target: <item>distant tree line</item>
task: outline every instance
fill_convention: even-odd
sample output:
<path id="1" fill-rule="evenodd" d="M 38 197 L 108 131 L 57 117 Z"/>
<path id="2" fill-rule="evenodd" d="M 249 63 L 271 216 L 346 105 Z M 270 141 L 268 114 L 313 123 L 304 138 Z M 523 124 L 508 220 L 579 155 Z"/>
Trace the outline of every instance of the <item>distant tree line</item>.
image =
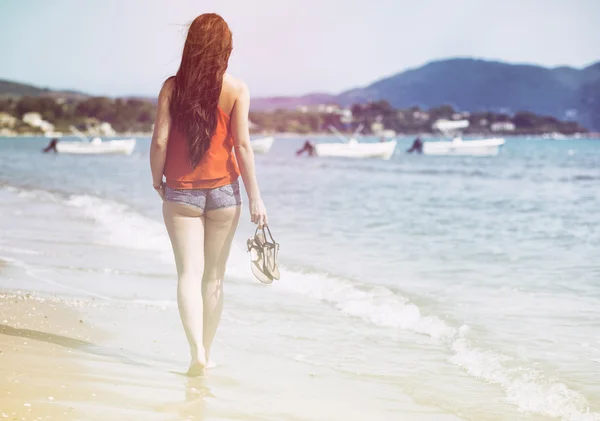
<path id="1" fill-rule="evenodd" d="M 146 100 L 132 99 L 113 99 L 105 97 L 90 97 L 83 100 L 65 100 L 48 96 L 34 97 L 25 96 L 17 99 L 0 99 L 0 112 L 4 112 L 20 119 L 28 112 L 38 112 L 43 119 L 55 125 L 55 131 L 69 132 L 71 124 L 81 130 L 85 130 L 87 125 L 91 120 L 110 123 L 117 132 L 149 132 L 155 119 L 156 107 L 152 102 Z"/>
<path id="2" fill-rule="evenodd" d="M 448 104 L 426 110 L 415 107 L 404 109 L 395 109 L 386 100 L 362 104 L 356 104 L 351 107 L 352 115 L 351 122 L 344 118 L 341 112 L 326 112 L 290 110 L 283 109 L 266 112 L 250 111 L 253 132 L 291 132 L 298 133 L 325 132 L 332 126 L 343 132 L 350 132 L 360 125 L 364 125 L 363 134 L 373 134 L 374 128 L 392 130 L 398 133 L 427 133 L 432 131 L 432 124 L 439 119 L 468 119 L 470 123 L 467 133 L 489 133 L 494 123 L 513 123 L 515 134 L 530 134 L 555 132 L 565 134 L 583 133 L 588 131 L 576 122 L 560 120 L 550 116 L 543 116 L 530 112 L 519 112 L 513 115 L 483 111 L 466 113 L 455 110 Z M 56 131 L 69 132 L 71 124 L 84 131 L 91 120 L 110 123 L 117 132 L 149 132 L 153 125 L 156 113 L 156 105 L 148 100 L 99 97 L 91 97 L 80 100 L 58 98 L 47 96 L 33 97 L 25 96 L 20 98 L 0 99 L 0 112 L 5 112 L 21 120 L 27 112 L 37 112 L 46 120 L 54 124 Z M 21 123 L 16 130 L 26 131 L 27 127 Z"/>
<path id="3" fill-rule="evenodd" d="M 493 123 L 514 123 L 514 134 L 559 133 L 565 134 L 586 133 L 587 129 L 572 121 L 563 121 L 551 116 L 541 116 L 531 112 L 524 111 L 511 115 L 486 111 L 465 113 L 455 110 L 449 105 L 443 105 L 425 110 L 415 106 L 407 109 L 395 109 L 386 101 L 377 101 L 364 104 L 356 104 L 351 107 L 352 115 L 352 123 L 345 123 L 342 115 L 336 113 L 326 114 L 322 113 L 282 110 L 255 112 L 250 112 L 250 120 L 257 125 L 257 130 L 280 132 L 294 132 L 303 133 L 328 131 L 330 125 L 343 132 L 351 132 L 362 124 L 364 128 L 362 133 L 373 134 L 373 127 L 389 130 L 393 130 L 398 133 L 431 133 L 433 123 L 439 119 L 468 119 L 470 124 L 465 133 L 490 133 Z"/>

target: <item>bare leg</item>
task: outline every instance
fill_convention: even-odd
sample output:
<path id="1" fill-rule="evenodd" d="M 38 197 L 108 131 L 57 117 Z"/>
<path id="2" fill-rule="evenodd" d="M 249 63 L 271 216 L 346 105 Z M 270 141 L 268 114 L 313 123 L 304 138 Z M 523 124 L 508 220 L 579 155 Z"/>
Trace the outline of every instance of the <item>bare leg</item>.
<path id="1" fill-rule="evenodd" d="M 180 316 L 190 346 L 191 362 L 188 374 L 196 376 L 204 374 L 206 363 L 205 350 L 202 342 L 204 325 L 202 294 L 202 278 L 204 271 L 204 228 L 205 222 L 201 211 L 191 206 L 169 201 L 163 201 L 163 214 L 166 227 L 172 244 L 178 275 L 177 298 Z"/>
<path id="2" fill-rule="evenodd" d="M 205 238 L 204 249 L 205 263 L 202 287 L 202 292 L 204 307 L 204 332 L 203 343 L 206 354 L 206 361 L 209 360 L 210 351 L 220 320 L 223 307 L 223 281 L 233 238 L 238 224 L 241 211 L 240 206 L 233 206 L 207 212 L 205 220 Z"/>

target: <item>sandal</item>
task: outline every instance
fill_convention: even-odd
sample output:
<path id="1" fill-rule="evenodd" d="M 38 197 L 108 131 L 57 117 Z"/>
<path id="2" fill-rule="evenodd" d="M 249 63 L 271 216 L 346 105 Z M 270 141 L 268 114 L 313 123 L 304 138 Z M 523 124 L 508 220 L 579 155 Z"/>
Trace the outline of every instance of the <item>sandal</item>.
<path id="1" fill-rule="evenodd" d="M 280 280 L 280 273 L 277 261 L 278 259 L 279 245 L 274 239 L 268 226 L 263 226 L 261 230 L 257 227 L 254 237 L 247 240 L 247 244 L 248 250 L 251 254 L 251 269 L 255 277 L 261 282 L 265 284 L 271 284 L 275 280 Z M 270 238 L 270 242 L 267 238 L 267 231 Z"/>

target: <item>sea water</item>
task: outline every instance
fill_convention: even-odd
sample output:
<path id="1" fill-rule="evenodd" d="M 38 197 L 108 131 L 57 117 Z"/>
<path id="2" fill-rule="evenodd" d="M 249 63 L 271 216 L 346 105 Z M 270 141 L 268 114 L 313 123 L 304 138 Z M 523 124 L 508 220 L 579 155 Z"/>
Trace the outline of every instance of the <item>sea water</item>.
<path id="1" fill-rule="evenodd" d="M 256 157 L 257 174 L 273 234 L 281 246 L 282 279 L 267 288 L 252 278 L 244 243 L 253 233 L 244 196 L 243 214 L 231 255 L 225 287 L 225 311 L 215 346 L 215 387 L 238 394 L 222 393 L 212 404 L 221 419 L 388 419 L 547 420 L 600 421 L 600 141 L 587 139 L 552 141 L 532 138 L 509 138 L 498 157 L 433 157 L 405 154 L 412 139 L 401 139 L 391 161 L 311 158 L 294 155 L 306 139 L 281 137 L 268 154 Z M 0 288 L 51 295 L 113 317 L 96 320 L 129 359 L 139 358 L 160 369 L 184 370 L 187 360 L 186 344 L 177 316 L 174 264 L 161 213 L 161 203 L 151 184 L 148 154 L 150 139 L 139 138 L 133 156 L 72 156 L 41 153 L 47 138 L 0 139 L 0 259 L 6 263 L 0 277 Z M 312 138 L 316 141 L 334 141 L 330 138 Z"/>

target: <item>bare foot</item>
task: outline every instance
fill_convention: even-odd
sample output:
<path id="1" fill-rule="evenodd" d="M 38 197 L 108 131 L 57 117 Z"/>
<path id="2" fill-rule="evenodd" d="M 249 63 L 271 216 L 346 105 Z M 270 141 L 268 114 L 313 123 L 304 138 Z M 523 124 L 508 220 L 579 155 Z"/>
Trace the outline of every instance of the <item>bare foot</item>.
<path id="1" fill-rule="evenodd" d="M 202 377 L 206 376 L 206 366 L 204 363 L 198 362 L 192 362 L 186 374 L 190 377 Z"/>

